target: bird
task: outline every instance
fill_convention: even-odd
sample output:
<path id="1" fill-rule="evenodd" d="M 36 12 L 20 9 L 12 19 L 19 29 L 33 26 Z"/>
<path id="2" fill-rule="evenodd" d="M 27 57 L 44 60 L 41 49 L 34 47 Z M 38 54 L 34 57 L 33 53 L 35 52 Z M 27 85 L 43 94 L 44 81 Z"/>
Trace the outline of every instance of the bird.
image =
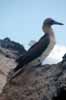
<path id="1" fill-rule="evenodd" d="M 22 72 L 22 70 L 24 67 L 26 65 L 33 61 L 37 60 L 40 61 L 38 60 L 43 61 L 45 61 L 43 60 L 47 57 L 54 47 L 54 46 L 56 43 L 55 35 L 52 27 L 54 25 L 65 25 L 62 23 L 58 22 L 51 18 L 46 18 L 43 23 L 42 27 L 43 33 L 44 31 L 44 34 L 35 44 L 31 46 L 25 54 L 19 57 L 16 61 L 18 63 L 16 67 L 12 70 L 13 74 L 11 78 L 12 79 L 13 79 L 17 76 L 21 74 L 20 73 Z"/>

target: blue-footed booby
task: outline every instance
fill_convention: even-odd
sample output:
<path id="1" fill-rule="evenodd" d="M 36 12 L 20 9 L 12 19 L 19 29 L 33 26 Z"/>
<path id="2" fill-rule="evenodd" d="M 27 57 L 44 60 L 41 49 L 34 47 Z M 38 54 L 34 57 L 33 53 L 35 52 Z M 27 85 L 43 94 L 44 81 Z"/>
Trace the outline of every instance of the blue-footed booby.
<path id="1" fill-rule="evenodd" d="M 32 46 L 23 56 L 20 56 L 17 60 L 18 64 L 13 70 L 13 72 L 14 76 L 13 74 L 11 78 L 13 79 L 14 78 L 22 72 L 18 70 L 20 70 L 27 64 L 35 60 L 40 59 L 41 61 L 45 59 L 49 54 L 53 48 L 56 42 L 55 37 L 55 35 L 51 26 L 54 25 L 64 25 L 61 23 L 56 21 L 51 18 L 49 18 L 45 19 L 45 21 L 43 23 L 42 29 L 45 34 L 40 38 L 40 40 L 33 45 Z"/>

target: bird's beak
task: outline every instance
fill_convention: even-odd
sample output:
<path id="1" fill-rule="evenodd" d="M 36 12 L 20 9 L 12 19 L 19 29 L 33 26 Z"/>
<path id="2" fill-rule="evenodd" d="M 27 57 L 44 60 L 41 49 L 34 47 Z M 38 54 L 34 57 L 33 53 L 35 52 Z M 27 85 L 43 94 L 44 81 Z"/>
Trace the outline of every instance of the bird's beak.
<path id="1" fill-rule="evenodd" d="M 59 25 L 63 25 L 65 24 L 55 21 L 54 20 L 54 24 Z"/>

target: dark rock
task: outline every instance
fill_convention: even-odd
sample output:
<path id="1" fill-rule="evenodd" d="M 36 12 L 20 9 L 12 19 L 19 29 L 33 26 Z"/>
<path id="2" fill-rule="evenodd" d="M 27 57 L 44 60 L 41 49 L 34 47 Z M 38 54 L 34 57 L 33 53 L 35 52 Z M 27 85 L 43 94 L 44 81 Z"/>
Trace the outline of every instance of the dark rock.
<path id="1" fill-rule="evenodd" d="M 62 58 L 64 59 L 62 59 L 62 63 L 64 63 L 66 60 L 66 52 Z"/>
<path id="2" fill-rule="evenodd" d="M 26 52 L 26 51 L 23 46 L 23 45 L 20 44 L 16 42 L 12 41 L 8 38 L 6 38 L 2 40 L 0 38 L 0 47 L 5 48 L 11 50 L 18 51 L 17 55 L 20 55 Z"/>
<path id="3" fill-rule="evenodd" d="M 19 43 L 12 41 L 8 38 L 3 39 L 1 40 L 0 38 L 0 54 L 2 54 L 6 57 L 16 59 L 20 56 L 27 52 L 24 47 L 24 46 Z"/>
<path id="4" fill-rule="evenodd" d="M 66 54 L 64 54 L 63 59 L 64 60 L 66 60 Z"/>
<path id="5" fill-rule="evenodd" d="M 61 88 L 57 89 L 57 96 L 53 97 L 52 100 L 66 100 L 66 91 L 65 87 L 59 87 Z"/>

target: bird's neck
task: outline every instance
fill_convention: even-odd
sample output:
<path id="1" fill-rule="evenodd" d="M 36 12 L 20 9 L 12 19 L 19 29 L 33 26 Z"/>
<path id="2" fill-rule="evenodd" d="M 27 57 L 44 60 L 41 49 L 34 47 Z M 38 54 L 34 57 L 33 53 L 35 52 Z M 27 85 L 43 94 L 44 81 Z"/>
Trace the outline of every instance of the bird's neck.
<path id="1" fill-rule="evenodd" d="M 52 28 L 48 26 L 45 26 L 43 32 L 44 30 L 45 34 L 48 34 L 50 38 L 55 38 L 55 36 L 54 32 Z"/>

